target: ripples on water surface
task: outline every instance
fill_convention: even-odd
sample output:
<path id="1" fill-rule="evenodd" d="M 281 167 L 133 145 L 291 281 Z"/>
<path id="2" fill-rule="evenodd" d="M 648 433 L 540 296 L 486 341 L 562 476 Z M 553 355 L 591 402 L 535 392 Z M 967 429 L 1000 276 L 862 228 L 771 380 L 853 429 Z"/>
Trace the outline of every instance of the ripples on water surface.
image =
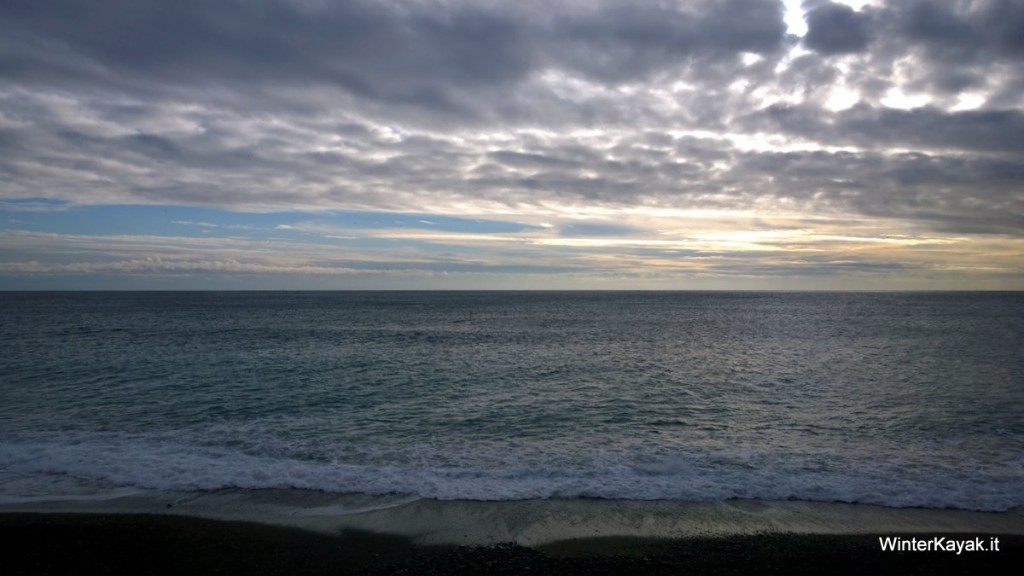
<path id="1" fill-rule="evenodd" d="M 160 489 L 295 487 L 341 492 L 399 493 L 442 498 L 505 499 L 564 497 L 711 500 L 731 497 L 866 502 L 886 505 L 1002 509 L 1024 506 L 1024 298 L 1022 293 L 860 294 L 726 293 L 77 293 L 0 295 L 0 498 L 15 499 L 65 490 L 100 492 L 124 486 Z"/>

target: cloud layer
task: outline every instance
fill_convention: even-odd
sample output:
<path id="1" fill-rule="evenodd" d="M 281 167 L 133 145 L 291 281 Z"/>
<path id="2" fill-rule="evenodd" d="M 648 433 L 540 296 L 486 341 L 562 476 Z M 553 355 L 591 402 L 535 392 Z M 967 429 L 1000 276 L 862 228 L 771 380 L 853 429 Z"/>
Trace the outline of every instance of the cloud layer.
<path id="1" fill-rule="evenodd" d="M 455 229 L 444 238 L 388 228 L 307 232 L 307 238 L 388 239 L 417 253 L 404 261 L 387 250 L 374 255 L 406 271 L 444 256 L 450 271 L 555 275 L 619 279 L 625 285 L 668 287 L 699 272 L 734 281 L 737 274 L 773 286 L 787 275 L 870 278 L 864 286 L 951 286 L 1024 287 L 1024 64 L 1024 3 L 1006 0 L 839 3 L 765 0 L 538 2 L 435 0 L 330 2 L 322 0 L 33 2 L 12 0 L 0 6 L 0 201 L 6 201 L 1 274 L 24 279 L 46 273 L 139 273 L 170 270 L 320 273 L 357 271 L 345 257 L 281 262 L 278 245 L 249 246 L 249 261 L 196 252 L 152 265 L 143 252 L 116 259 L 82 254 L 44 265 L 50 245 L 16 222 L 27 208 L 145 205 L 203 207 L 223 213 L 333 214 L 392 213 L 500 220 L 522 225 L 509 243 Z M 807 32 L 799 37 L 786 25 L 801 11 Z M 957 250 L 937 255 L 938 241 Z"/>

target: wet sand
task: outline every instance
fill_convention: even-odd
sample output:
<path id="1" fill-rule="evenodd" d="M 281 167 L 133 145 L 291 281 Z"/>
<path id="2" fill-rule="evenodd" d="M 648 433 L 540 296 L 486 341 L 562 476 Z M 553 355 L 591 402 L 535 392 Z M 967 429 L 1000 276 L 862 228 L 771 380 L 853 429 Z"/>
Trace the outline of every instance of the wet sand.
<path id="1" fill-rule="evenodd" d="M 484 546 L 508 541 L 533 548 L 564 540 L 618 537 L 669 539 L 760 534 L 797 534 L 870 535 L 944 533 L 1024 534 L 1024 509 L 996 512 L 886 507 L 858 504 L 788 501 L 731 500 L 714 502 L 646 501 L 589 499 L 557 499 L 510 501 L 444 501 L 401 496 L 344 495 L 304 490 L 224 490 L 213 492 L 149 492 L 115 499 L 93 500 L 40 501 L 0 505 L 0 514 L 22 512 L 175 515 L 293 527 L 328 535 L 356 532 L 402 536 L 419 546 L 442 545 Z"/>
<path id="2" fill-rule="evenodd" d="M 644 503 L 565 501 L 522 503 L 457 503 L 421 501 L 386 510 L 352 515 L 379 527 L 373 530 L 344 527 L 327 530 L 322 522 L 305 528 L 235 520 L 221 520 L 178 514 L 15 512 L 0 514 L 0 553 L 6 574 L 239 574 L 753 574 L 909 574 L 1015 574 L 1024 563 L 1024 529 L 1018 512 L 990 514 L 932 510 L 905 511 L 853 506 L 867 516 L 904 513 L 905 518 L 927 518 L 920 526 L 946 526 L 936 530 L 892 531 L 881 525 L 875 532 L 860 523 L 856 532 L 787 530 L 779 523 L 773 531 L 660 534 L 652 527 L 643 536 L 621 526 L 619 536 L 607 523 L 579 527 L 579 521 L 596 522 L 604 511 L 626 510 L 640 522 L 631 530 L 642 534 Z M 893 536 L 1000 539 L 999 552 L 883 552 L 878 537 Z M 504 525 L 521 536 L 505 543 L 487 538 L 471 538 L 470 545 L 461 544 L 444 524 L 426 535 L 421 532 L 433 522 L 466 514 L 466 510 L 476 511 L 478 524 Z M 576 531 L 559 537 L 551 529 L 561 524 L 555 517 L 546 524 L 541 516 L 546 508 L 552 516 L 576 509 Z M 394 521 L 420 519 L 416 527 L 394 524 L 384 531 L 381 515 Z M 529 520 L 547 527 L 543 538 L 530 538 Z M 818 505 L 811 508 L 833 509 L 848 516 L 848 505 Z M 659 515 L 653 514 L 650 527 L 658 526 Z M 769 506 L 769 515 L 779 516 L 779 510 Z M 759 503 L 749 503 L 752 509 L 763 512 Z M 793 507 L 781 507 L 798 517 Z"/>

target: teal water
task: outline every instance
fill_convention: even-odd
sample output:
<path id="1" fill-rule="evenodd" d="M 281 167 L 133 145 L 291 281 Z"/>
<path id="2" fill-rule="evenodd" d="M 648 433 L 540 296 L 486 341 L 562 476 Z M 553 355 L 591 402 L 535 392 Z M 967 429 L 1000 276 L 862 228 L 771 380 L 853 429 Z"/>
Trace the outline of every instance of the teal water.
<path id="1" fill-rule="evenodd" d="M 743 498 L 860 502 L 885 505 L 1000 510 L 1024 506 L 1024 293 L 451 293 L 299 293 L 0 293 L 0 501 L 43 496 L 99 495 L 126 487 L 155 490 L 214 490 L 224 488 L 306 488 L 340 493 L 401 494 L 435 498 L 499 500 L 560 497 L 696 500 Z"/>

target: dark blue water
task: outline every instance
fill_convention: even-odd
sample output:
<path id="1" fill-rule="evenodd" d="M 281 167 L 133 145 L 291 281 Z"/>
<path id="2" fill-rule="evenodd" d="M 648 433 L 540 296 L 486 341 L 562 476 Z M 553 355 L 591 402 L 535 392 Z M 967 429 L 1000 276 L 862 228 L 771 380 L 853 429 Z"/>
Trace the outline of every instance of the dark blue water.
<path id="1" fill-rule="evenodd" d="M 0 500 L 102 494 L 116 489 L 211 490 L 222 488 L 308 488 L 336 492 L 498 500 L 558 497 L 705 500 L 732 498 L 790 499 L 995 510 L 1024 506 L 1024 294 L 1020 293 L 304 293 L 0 293 Z"/>

